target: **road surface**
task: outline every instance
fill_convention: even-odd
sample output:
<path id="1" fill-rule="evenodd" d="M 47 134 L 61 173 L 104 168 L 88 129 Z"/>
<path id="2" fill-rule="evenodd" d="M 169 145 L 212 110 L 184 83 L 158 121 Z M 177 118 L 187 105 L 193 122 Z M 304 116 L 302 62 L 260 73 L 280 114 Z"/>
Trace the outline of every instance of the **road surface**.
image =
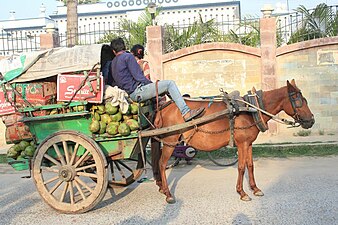
<path id="1" fill-rule="evenodd" d="M 194 160 L 192 165 L 181 164 L 175 168 L 167 170 L 169 177 L 171 191 L 176 197 L 177 203 L 170 205 L 166 204 L 164 195 L 160 194 L 153 182 L 135 183 L 126 188 L 109 189 L 103 201 L 92 210 L 84 214 L 74 215 L 60 214 L 44 203 L 35 189 L 34 182 L 30 179 L 19 178 L 28 172 L 16 172 L 0 163 L 0 225 L 7 225 L 13 224 L 38 225 L 69 224 L 76 225 L 95 224 L 99 225 L 118 224 L 210 224 L 236 224 L 240 225 L 253 224 L 331 225 L 338 224 L 338 156 L 333 157 L 309 157 L 285 159 L 266 159 L 260 158 L 255 160 L 255 172 L 257 185 L 266 195 L 262 197 L 255 197 L 249 190 L 246 179 L 243 187 L 252 198 L 251 202 L 240 201 L 235 189 L 237 174 L 237 167 L 221 168 L 213 165 L 207 161 L 200 161 Z M 149 177 L 152 171 L 148 171 Z"/>

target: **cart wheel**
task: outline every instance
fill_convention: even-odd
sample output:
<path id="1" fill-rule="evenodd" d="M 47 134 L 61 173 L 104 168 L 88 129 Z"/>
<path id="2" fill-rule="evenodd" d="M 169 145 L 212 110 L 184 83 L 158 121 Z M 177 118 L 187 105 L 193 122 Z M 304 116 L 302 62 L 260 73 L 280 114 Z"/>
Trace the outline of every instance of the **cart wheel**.
<path id="1" fill-rule="evenodd" d="M 143 172 L 143 165 L 142 158 L 141 154 L 135 154 L 137 155 L 130 158 L 117 160 L 112 160 L 109 162 L 110 172 L 108 180 L 109 180 L 109 185 L 112 189 L 115 186 L 127 186 L 139 179 Z"/>
<path id="2" fill-rule="evenodd" d="M 236 164 L 238 160 L 237 148 L 229 148 L 225 147 L 218 150 L 210 152 L 208 152 L 208 156 L 209 158 L 215 165 L 220 166 L 226 167 L 227 166 L 231 166 Z"/>
<path id="3" fill-rule="evenodd" d="M 34 156 L 33 167 L 33 178 L 38 191 L 41 196 L 48 205 L 60 212 L 65 213 L 83 213 L 95 207 L 102 199 L 105 195 L 108 181 L 107 176 L 107 163 L 105 157 L 100 148 L 94 140 L 80 133 L 72 131 L 60 131 L 46 138 L 39 146 Z M 95 173 L 87 170 L 92 168 Z"/>

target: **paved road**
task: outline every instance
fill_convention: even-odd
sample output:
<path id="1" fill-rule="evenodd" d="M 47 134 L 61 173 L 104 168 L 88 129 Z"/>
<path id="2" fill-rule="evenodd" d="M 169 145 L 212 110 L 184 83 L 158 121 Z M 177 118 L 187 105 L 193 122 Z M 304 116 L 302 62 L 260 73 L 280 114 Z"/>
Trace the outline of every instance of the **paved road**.
<path id="1" fill-rule="evenodd" d="M 236 167 L 224 168 L 216 167 L 205 161 L 195 161 L 193 165 L 182 165 L 168 171 L 171 190 L 176 195 L 177 203 L 172 205 L 165 204 L 164 196 L 158 193 L 154 183 L 136 183 L 128 187 L 108 191 L 104 200 L 91 211 L 81 215 L 69 215 L 59 214 L 44 203 L 37 192 L 31 179 L 20 179 L 26 172 L 15 172 L 0 164 L 0 225 L 16 224 L 35 225 L 72 224 L 76 225 L 95 224 L 157 224 L 270 224 L 331 225 L 338 224 L 338 162 L 338 156 L 333 157 L 278 159 L 255 159 L 255 171 L 257 184 L 265 192 L 265 197 L 253 197 L 252 202 L 241 202 L 235 190 L 237 171 Z M 244 183 L 247 191 L 248 184 Z"/>

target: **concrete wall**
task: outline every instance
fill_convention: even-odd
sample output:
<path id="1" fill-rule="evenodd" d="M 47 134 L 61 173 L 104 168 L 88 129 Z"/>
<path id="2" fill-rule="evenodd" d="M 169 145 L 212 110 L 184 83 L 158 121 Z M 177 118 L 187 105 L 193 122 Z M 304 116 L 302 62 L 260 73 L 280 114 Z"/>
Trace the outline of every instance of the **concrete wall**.
<path id="1" fill-rule="evenodd" d="M 253 86 L 260 86 L 261 82 L 260 53 L 259 49 L 253 48 L 232 43 L 209 43 L 188 48 L 164 55 L 162 59 L 163 61 L 163 69 L 164 79 L 174 80 L 180 88 L 182 94 L 188 93 L 192 96 L 209 96 L 221 94 L 219 90 L 221 88 L 228 92 L 235 90 L 240 90 L 244 94 Z"/>
<path id="2" fill-rule="evenodd" d="M 338 37 L 334 37 L 332 38 L 326 38 L 307 41 L 286 46 L 277 49 L 276 63 L 276 71 L 278 83 L 278 87 L 284 85 L 286 80 L 295 79 L 303 94 L 307 99 L 311 109 L 315 116 L 316 122 L 313 127 L 314 132 L 322 131 L 325 133 L 338 133 Z"/>

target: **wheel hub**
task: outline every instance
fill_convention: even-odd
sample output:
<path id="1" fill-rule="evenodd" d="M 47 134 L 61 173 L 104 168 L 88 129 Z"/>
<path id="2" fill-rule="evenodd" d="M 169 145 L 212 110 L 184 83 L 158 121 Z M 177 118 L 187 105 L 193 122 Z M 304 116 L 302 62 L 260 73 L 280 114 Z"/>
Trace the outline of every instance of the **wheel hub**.
<path id="1" fill-rule="evenodd" d="M 68 182 L 74 179 L 74 178 L 76 174 L 75 169 L 73 167 L 67 166 L 63 166 L 59 171 L 59 178 L 62 180 L 66 182 Z"/>

